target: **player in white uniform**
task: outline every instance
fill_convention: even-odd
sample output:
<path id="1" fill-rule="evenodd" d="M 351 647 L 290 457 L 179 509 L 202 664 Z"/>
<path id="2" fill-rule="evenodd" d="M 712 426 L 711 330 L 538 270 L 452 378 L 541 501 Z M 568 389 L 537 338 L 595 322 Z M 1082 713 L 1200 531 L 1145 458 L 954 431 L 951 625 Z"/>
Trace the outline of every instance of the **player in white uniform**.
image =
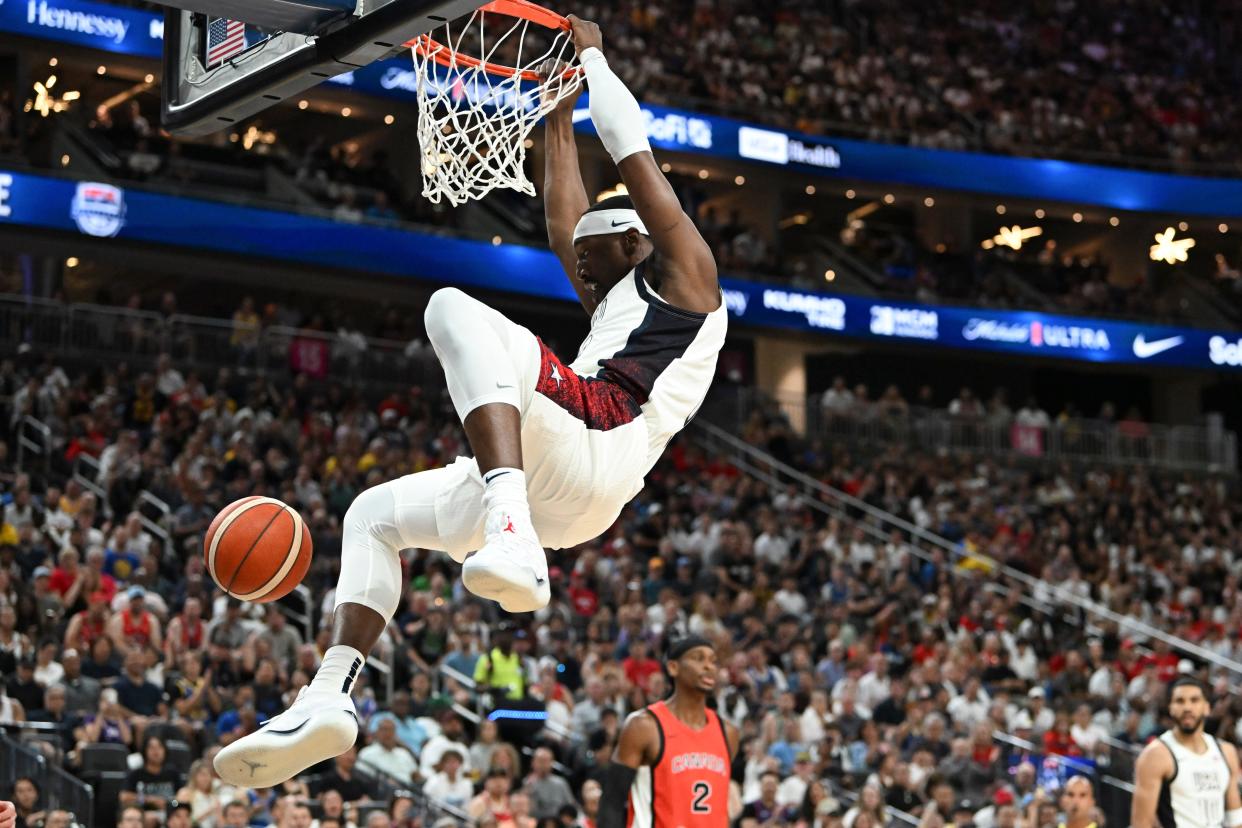
<path id="1" fill-rule="evenodd" d="M 345 517 L 332 642 L 314 679 L 288 710 L 219 752 L 214 765 L 225 782 L 253 788 L 270 787 L 354 745 L 358 724 L 350 692 L 364 660 L 398 606 L 402 583 L 399 550 L 414 547 L 444 550 L 463 565 L 463 583 L 473 594 L 498 601 L 507 612 L 526 612 L 545 607 L 551 595 L 544 547 L 567 548 L 594 539 L 614 522 L 670 439 L 691 418 L 706 395 L 728 324 L 712 255 L 652 157 L 639 105 L 605 60 L 596 25 L 571 17 L 574 40 L 591 93 L 590 115 L 632 198 L 590 206 L 580 175 L 572 129 L 572 100 L 564 101 L 547 121 L 548 169 L 545 197 L 549 241 L 591 319 L 591 331 L 572 363 L 561 362 L 530 331 L 456 289 L 437 290 L 425 310 L 427 334 L 446 372 L 448 388 L 475 457 L 368 489 L 355 500 Z"/>
<path id="2" fill-rule="evenodd" d="M 1132 803 L 1131 828 L 1237 828 L 1242 825 L 1242 798 L 1238 786 L 1239 763 L 1236 747 L 1204 733 L 1204 722 L 1211 707 L 1206 688 L 1193 677 L 1180 677 L 1171 685 L 1168 711 L 1175 725 L 1146 746 L 1136 762 L 1135 787 Z"/>

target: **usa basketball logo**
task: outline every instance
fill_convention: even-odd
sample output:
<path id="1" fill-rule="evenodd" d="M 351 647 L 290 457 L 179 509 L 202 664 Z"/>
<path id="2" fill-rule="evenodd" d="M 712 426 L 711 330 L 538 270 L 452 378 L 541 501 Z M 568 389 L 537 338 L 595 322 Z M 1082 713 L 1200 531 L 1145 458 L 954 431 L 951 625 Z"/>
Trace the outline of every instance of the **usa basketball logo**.
<path id="1" fill-rule="evenodd" d="M 79 182 L 71 206 L 71 214 L 81 232 L 96 237 L 111 237 L 116 235 L 124 225 L 125 211 L 124 191 L 112 185 L 90 182 Z"/>

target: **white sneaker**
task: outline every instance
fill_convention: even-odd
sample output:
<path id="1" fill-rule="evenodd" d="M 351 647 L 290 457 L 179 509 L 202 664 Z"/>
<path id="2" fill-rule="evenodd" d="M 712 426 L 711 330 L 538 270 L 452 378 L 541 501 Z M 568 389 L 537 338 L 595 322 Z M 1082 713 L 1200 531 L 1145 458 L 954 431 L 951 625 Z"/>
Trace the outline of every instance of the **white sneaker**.
<path id="1" fill-rule="evenodd" d="M 550 598 L 547 558 L 533 528 L 526 522 L 499 511 L 489 519 L 485 535 L 485 545 L 464 562 L 462 572 L 463 583 L 470 592 L 486 599 L 497 601 L 504 610 L 511 613 L 533 612 L 548 605 Z"/>
<path id="2" fill-rule="evenodd" d="M 234 742 L 222 749 L 214 759 L 214 766 L 222 781 L 237 787 L 266 788 L 281 784 L 314 764 L 339 756 L 355 744 L 358 731 L 358 720 L 352 699 L 344 693 L 308 693 L 304 686 L 289 709 L 266 722 L 258 731 Z"/>

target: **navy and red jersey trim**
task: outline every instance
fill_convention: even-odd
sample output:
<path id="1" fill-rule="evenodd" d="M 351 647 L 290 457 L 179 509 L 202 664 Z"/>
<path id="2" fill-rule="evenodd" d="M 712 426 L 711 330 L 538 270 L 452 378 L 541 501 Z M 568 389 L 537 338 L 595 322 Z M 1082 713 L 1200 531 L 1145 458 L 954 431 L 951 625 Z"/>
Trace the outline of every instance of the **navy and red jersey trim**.
<path id="1" fill-rule="evenodd" d="M 574 373 L 540 341 L 541 368 L 536 390 L 585 423 L 590 429 L 607 431 L 633 421 L 641 413 L 641 406 L 647 402 L 657 379 L 675 360 L 684 355 L 699 333 L 708 315 L 677 308 L 661 300 L 649 290 L 643 277 L 644 268 L 640 264 L 633 273 L 636 291 L 647 307 L 643 319 L 630 333 L 625 344 L 613 356 L 600 361 L 600 369 L 596 377 L 583 377 Z"/>
<path id="2" fill-rule="evenodd" d="M 578 419 L 583 421 L 589 429 L 604 431 L 619 427 L 633 421 L 642 413 L 641 404 L 617 384 L 600 379 L 582 377 L 571 370 L 539 339 L 541 366 L 536 392 L 545 396 Z"/>
<path id="3" fill-rule="evenodd" d="M 643 277 L 643 269 L 640 265 L 634 272 L 637 293 L 647 304 L 647 311 L 641 323 L 631 332 L 625 345 L 612 357 L 600 362 L 599 378 L 614 383 L 628 392 L 640 405 L 646 403 L 657 379 L 676 359 L 684 355 L 701 330 L 707 315 L 677 308 L 662 301 L 648 290 Z"/>

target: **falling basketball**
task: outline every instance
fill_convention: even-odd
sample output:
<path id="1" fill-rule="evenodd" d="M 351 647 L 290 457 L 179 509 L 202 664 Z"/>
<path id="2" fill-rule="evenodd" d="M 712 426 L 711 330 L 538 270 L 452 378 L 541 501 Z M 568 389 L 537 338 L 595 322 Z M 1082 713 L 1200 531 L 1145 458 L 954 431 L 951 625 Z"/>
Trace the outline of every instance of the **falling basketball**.
<path id="1" fill-rule="evenodd" d="M 312 542 L 304 521 L 295 509 L 276 499 L 260 496 L 252 496 L 235 501 L 221 510 L 210 525 L 204 538 L 204 552 L 207 569 L 213 579 L 229 595 L 244 601 L 271 602 L 285 596 L 302 581 L 308 569 L 312 554 Z"/>

